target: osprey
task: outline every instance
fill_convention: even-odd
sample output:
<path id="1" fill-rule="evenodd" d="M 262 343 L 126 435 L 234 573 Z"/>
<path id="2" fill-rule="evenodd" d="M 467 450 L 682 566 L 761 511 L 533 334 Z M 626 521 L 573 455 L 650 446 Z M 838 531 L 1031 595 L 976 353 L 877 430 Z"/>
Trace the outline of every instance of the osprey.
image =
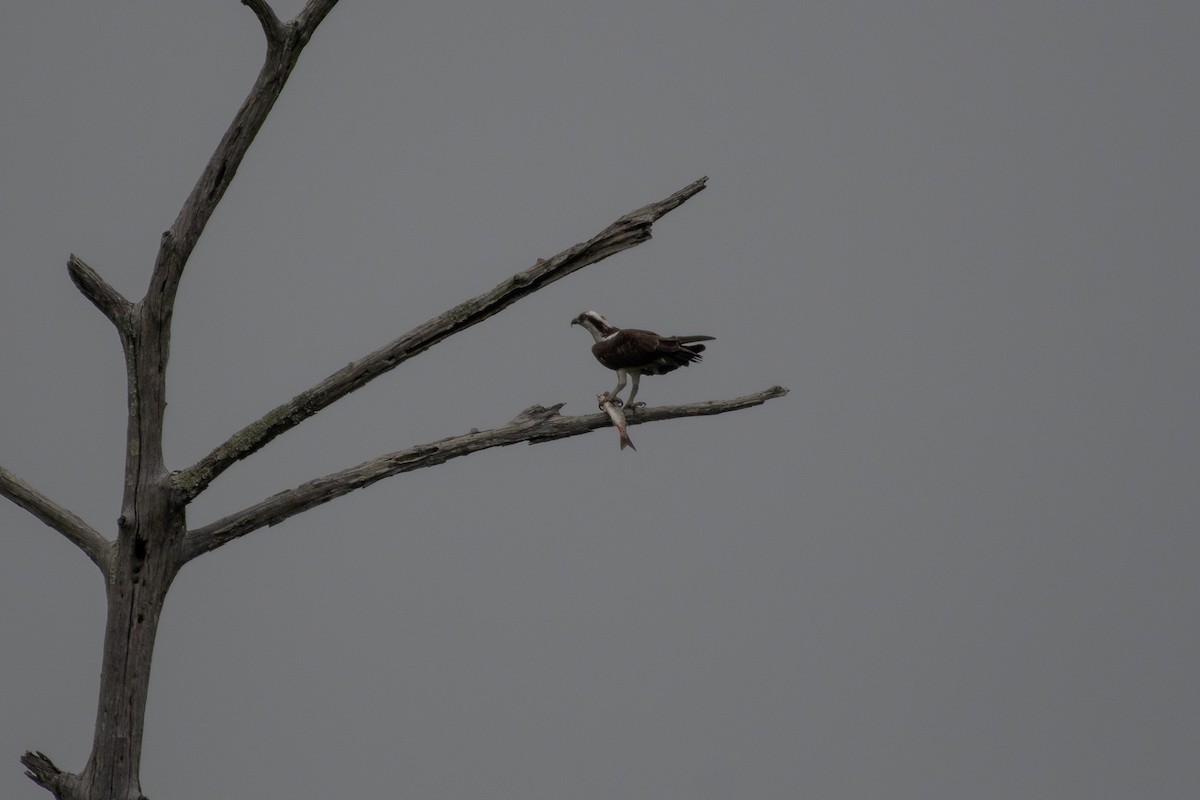
<path id="1" fill-rule="evenodd" d="M 664 336 L 645 330 L 616 328 L 596 311 L 586 311 L 571 321 L 572 325 L 578 324 L 591 333 L 595 341 L 591 352 L 602 365 L 617 372 L 618 382 L 616 388 L 608 394 L 614 404 L 633 410 L 641 374 L 662 375 L 699 360 L 706 347 L 695 342 L 714 340 L 713 336 Z M 633 380 L 628 399 L 624 403 L 616 396 L 626 385 L 627 376 Z"/>

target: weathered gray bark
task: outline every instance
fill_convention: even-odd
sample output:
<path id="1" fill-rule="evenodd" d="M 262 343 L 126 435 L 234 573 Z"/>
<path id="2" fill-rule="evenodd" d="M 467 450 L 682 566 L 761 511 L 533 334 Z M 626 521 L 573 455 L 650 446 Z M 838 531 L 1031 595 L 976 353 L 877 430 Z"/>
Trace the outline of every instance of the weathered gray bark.
<path id="1" fill-rule="evenodd" d="M 190 499 L 202 491 L 229 466 L 259 450 L 277 436 L 302 422 L 337 400 L 445 339 L 491 317 L 518 300 L 582 268 L 648 240 L 655 221 L 703 189 L 707 179 L 701 178 L 660 201 L 629 212 L 586 242 L 577 244 L 510 277 L 489 291 L 464 302 L 437 316 L 369 355 L 353 362 L 236 433 L 196 464 L 181 472 L 175 479 L 179 489 Z"/>
<path id="2" fill-rule="evenodd" d="M 548 408 L 538 405 L 526 409 L 505 426 L 481 431 L 477 430 L 375 458 L 351 468 L 315 479 L 293 489 L 281 492 L 238 512 L 191 532 L 185 542 L 185 556 L 188 560 L 265 526 L 275 525 L 296 514 L 393 475 L 435 465 L 482 450 L 525 442 L 532 444 L 578 435 L 612 425 L 606 413 L 571 416 L 560 416 L 561 403 Z M 776 386 L 754 394 L 723 401 L 707 401 L 683 405 L 643 408 L 626 416 L 629 425 L 690 416 L 713 415 L 755 406 L 788 393 L 784 387 Z"/>
<path id="3" fill-rule="evenodd" d="M 186 534 L 185 499 L 176 489 L 163 462 L 162 441 L 172 314 L 176 292 L 189 257 L 316 27 L 337 0 L 310 0 L 294 21 L 282 24 L 265 0 L 244 0 L 258 18 L 267 38 L 267 56 L 256 81 L 169 230 L 163 233 L 146 297 L 131 304 L 80 259 L 71 257 L 67 270 L 82 293 L 114 323 L 124 351 L 127 371 L 128 415 L 124 494 L 114 546 L 100 547 L 85 524 L 55 525 L 62 515 L 52 515 L 49 500 L 38 504 L 35 513 L 74 541 L 87 543 L 85 550 L 106 573 L 107 617 L 99 699 L 92 752 L 82 774 L 63 773 L 42 753 L 26 753 L 22 760 L 30 778 L 64 800 L 137 800 L 143 797 L 139 777 L 143 727 L 154 641 L 165 596 L 183 560 L 183 544 Z"/>
<path id="4" fill-rule="evenodd" d="M 124 494 L 115 539 L 111 540 L 0 466 L 0 492 L 78 546 L 106 576 L 107 616 L 99 698 L 92 752 L 81 773 L 63 772 L 42 752 L 26 752 L 21 760 L 30 778 L 62 800 L 142 800 L 139 774 L 143 728 L 154 644 L 163 603 L 175 575 L 185 563 L 232 540 L 392 475 L 437 464 L 484 449 L 522 442 L 536 443 L 582 434 L 611 424 L 604 413 L 565 417 L 558 413 L 562 405 L 528 408 L 505 426 L 469 433 L 382 456 L 271 497 L 199 529 L 188 531 L 185 508 L 222 472 L 325 407 L 441 341 L 497 313 L 518 300 L 571 273 L 649 239 L 653 222 L 705 188 L 703 178 L 661 200 L 630 212 L 593 237 L 504 280 L 493 289 L 456 306 L 341 370 L 234 434 L 197 463 L 172 475 L 164 464 L 162 442 L 171 324 L 175 296 L 184 268 L 198 240 L 317 25 L 337 0 L 310 0 L 296 19 L 283 24 L 264 0 L 242 0 L 256 15 L 267 37 L 267 58 L 255 83 L 170 229 L 163 234 L 146 296 L 135 304 L 126 299 L 80 258 L 70 256 L 68 274 L 83 294 L 115 325 L 126 359 L 128 414 Z M 757 405 L 788 392 L 779 386 L 731 400 L 642 409 L 628 418 L 631 425 L 680 417 L 723 413 Z"/>

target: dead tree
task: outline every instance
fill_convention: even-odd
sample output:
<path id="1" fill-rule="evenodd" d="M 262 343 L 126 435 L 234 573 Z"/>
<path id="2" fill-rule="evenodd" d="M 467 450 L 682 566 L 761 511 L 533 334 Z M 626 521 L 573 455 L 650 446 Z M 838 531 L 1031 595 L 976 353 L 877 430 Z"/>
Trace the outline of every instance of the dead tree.
<path id="1" fill-rule="evenodd" d="M 125 298 L 80 258 L 72 255 L 66 266 L 77 288 L 115 325 L 127 368 L 128 416 L 124 494 L 113 540 L 0 466 L 0 493 L 56 530 L 81 549 L 105 575 L 107 615 L 98 707 L 91 755 L 80 773 L 63 772 L 42 752 L 26 752 L 21 759 L 30 778 L 62 800 L 141 800 L 139 773 L 144 719 L 153 648 L 164 600 L 175 575 L 190 560 L 237 538 L 392 475 L 437 464 L 484 449 L 524 442 L 537 443 L 581 434 L 612 424 L 604 413 L 563 417 L 561 405 L 530 407 L 501 427 L 466 433 L 385 455 L 272 496 L 200 528 L 188 529 L 186 507 L 228 468 L 344 396 L 441 341 L 492 316 L 518 300 L 574 272 L 650 239 L 652 223 L 706 187 L 703 177 L 662 200 L 627 213 L 592 238 L 506 278 L 493 289 L 457 305 L 335 373 L 241 429 L 189 468 L 171 472 L 163 460 L 163 427 L 172 312 L 184 267 L 304 48 L 337 0 L 311 0 L 294 20 L 282 22 L 265 0 L 243 0 L 259 20 L 267 40 L 266 59 L 257 79 L 170 229 L 163 233 L 146 295 L 135 303 Z M 735 411 L 787 394 L 778 386 L 736 399 L 643 409 L 629 420 L 631 424 Z"/>

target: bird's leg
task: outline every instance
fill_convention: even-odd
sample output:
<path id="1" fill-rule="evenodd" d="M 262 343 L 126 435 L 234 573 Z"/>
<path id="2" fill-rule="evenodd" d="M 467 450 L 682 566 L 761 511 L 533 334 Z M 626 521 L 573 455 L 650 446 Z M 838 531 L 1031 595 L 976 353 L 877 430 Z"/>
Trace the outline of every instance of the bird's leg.
<path id="1" fill-rule="evenodd" d="M 615 389 L 609 393 L 609 397 L 615 406 L 620 407 L 624 405 L 623 401 L 618 397 L 619 392 L 626 386 L 626 378 L 627 372 L 623 369 L 617 370 L 618 382 Z"/>
<path id="2" fill-rule="evenodd" d="M 640 407 L 644 407 L 646 403 L 635 404 L 634 399 L 639 388 L 640 372 L 631 372 L 630 375 L 632 380 L 630 393 L 628 398 L 625 403 L 626 410 L 631 412 L 636 410 Z"/>

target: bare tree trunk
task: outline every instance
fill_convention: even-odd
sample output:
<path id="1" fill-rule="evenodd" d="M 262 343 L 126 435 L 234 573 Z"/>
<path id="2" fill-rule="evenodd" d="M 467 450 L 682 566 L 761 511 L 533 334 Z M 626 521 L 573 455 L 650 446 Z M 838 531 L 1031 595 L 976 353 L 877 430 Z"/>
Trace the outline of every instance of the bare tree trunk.
<path id="1" fill-rule="evenodd" d="M 135 496 L 133 515 L 121 515 L 115 549 L 110 554 L 106 579 L 107 615 L 98 703 L 92 752 L 84 769 L 79 775 L 61 772 L 43 753 L 26 753 L 22 760 L 28 776 L 62 800 L 143 800 L 140 784 L 140 761 L 152 657 L 156 635 L 167 591 L 182 562 L 182 546 L 186 532 L 182 505 L 176 498 L 165 473 Z"/>
<path id="2" fill-rule="evenodd" d="M 186 531 L 181 506 L 171 500 L 172 493 L 163 480 L 141 495 L 136 521 L 125 521 L 119 533 L 113 571 L 107 582 L 107 617 L 99 696 L 92 754 L 80 777 L 80 797 L 137 800 L 143 796 L 140 785 L 140 760 L 153 648 L 165 597 L 181 562 L 181 545 Z"/>
<path id="3" fill-rule="evenodd" d="M 532 444 L 583 434 L 611 423 L 605 413 L 562 417 L 561 406 L 532 406 L 502 427 L 458 435 L 385 455 L 282 492 L 197 530 L 187 530 L 185 508 L 221 473 L 329 405 L 414 356 L 567 275 L 648 240 L 653 223 L 705 188 L 703 177 L 662 200 L 631 211 L 593 237 L 509 277 L 488 292 L 469 299 L 344 368 L 235 433 L 197 463 L 171 474 L 163 462 L 162 444 L 171 322 L 176 291 L 190 254 L 317 25 L 337 0 L 309 0 L 296 19 L 283 24 L 265 0 L 242 0 L 257 16 L 267 39 L 267 57 L 262 71 L 172 226 L 163 235 L 147 293 L 139 303 L 130 303 L 79 257 L 70 257 L 67 270 L 78 288 L 116 326 L 127 366 L 128 415 L 124 499 L 114 542 L 0 465 L 0 492 L 78 546 L 104 573 L 108 612 L 92 754 L 80 774 L 64 772 L 41 752 L 26 752 L 21 759 L 29 777 L 60 800 L 144 800 L 140 784 L 140 760 L 153 649 L 165 597 L 178 570 L 190 560 L 238 538 L 387 477 L 445 462 L 484 449 L 524 442 Z M 641 424 L 687 416 L 719 414 L 755 406 L 788 393 L 777 386 L 744 397 L 638 410 L 628 424 Z"/>

